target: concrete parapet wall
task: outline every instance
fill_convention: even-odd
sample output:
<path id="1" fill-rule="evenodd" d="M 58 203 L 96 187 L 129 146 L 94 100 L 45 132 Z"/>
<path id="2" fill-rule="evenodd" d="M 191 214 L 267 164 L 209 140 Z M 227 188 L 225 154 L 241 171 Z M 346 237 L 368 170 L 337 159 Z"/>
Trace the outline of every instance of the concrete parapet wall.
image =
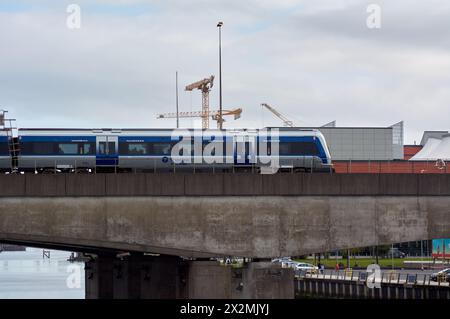
<path id="1" fill-rule="evenodd" d="M 23 175 L 0 175 L 0 197 L 54 197 L 69 196 L 73 197 L 90 196 L 267 196 L 271 195 L 296 196 L 363 196 L 367 195 L 382 196 L 386 195 L 405 196 L 450 196 L 450 174 L 322 174 L 318 173 L 310 174 L 293 174 L 287 173 L 271 175 L 247 174 L 209 174 L 205 173 L 191 174 L 173 174 L 169 173 L 157 174 L 72 174 L 38 175 L 29 174 Z"/>
<path id="2" fill-rule="evenodd" d="M 156 196 L 140 197 L 12 197 L 0 199 L 0 241 L 28 244 L 32 243 L 51 244 L 78 248 L 78 252 L 88 247 L 118 250 L 161 253 L 171 255 L 199 257 L 204 256 L 236 256 L 260 258 L 301 255 L 316 252 L 446 237 L 450 237 L 450 196 L 322 196 Z"/>

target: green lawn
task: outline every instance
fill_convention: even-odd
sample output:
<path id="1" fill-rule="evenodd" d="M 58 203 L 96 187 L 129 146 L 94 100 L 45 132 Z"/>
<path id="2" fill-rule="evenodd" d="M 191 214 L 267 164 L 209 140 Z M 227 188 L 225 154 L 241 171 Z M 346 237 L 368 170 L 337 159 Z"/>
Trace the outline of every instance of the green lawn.
<path id="1" fill-rule="evenodd" d="M 393 264 L 395 268 L 402 268 L 404 260 L 405 261 L 417 260 L 421 260 L 428 261 L 433 259 L 429 258 L 406 258 L 402 259 L 398 258 L 390 259 L 385 259 L 379 258 L 379 265 L 383 268 L 391 268 Z M 359 267 L 365 268 L 371 264 L 375 264 L 376 260 L 373 258 L 360 258 L 356 259 L 350 258 L 350 268 L 354 268 Z M 321 263 L 325 265 L 326 268 L 334 268 L 336 264 L 336 259 L 331 258 L 329 259 L 321 259 Z M 294 259 L 296 261 L 314 264 L 314 259 Z M 338 259 L 337 262 L 343 264 L 345 268 L 347 264 L 347 259 Z M 316 263 L 318 263 L 318 259 L 316 259 Z"/>

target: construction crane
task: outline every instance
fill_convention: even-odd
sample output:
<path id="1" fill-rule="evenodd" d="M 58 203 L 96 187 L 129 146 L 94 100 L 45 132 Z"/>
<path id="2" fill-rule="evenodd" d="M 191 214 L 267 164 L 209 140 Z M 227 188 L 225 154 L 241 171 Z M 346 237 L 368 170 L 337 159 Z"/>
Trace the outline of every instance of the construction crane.
<path id="1" fill-rule="evenodd" d="M 179 112 L 178 115 L 179 118 L 189 118 L 200 117 L 204 119 L 205 112 L 201 111 L 195 111 L 193 112 Z M 233 115 L 235 120 L 240 118 L 242 112 L 242 108 L 238 108 L 231 110 L 222 110 L 222 116 L 229 116 Z M 209 111 L 207 116 L 207 120 L 209 120 L 208 116 L 210 116 L 213 120 L 217 121 L 217 128 L 220 128 L 220 122 L 226 121 L 220 118 L 220 111 L 215 110 L 213 111 Z M 158 119 L 171 118 L 176 118 L 178 113 L 164 113 L 157 116 Z M 203 130 L 209 127 L 205 127 L 203 124 Z"/>
<path id="2" fill-rule="evenodd" d="M 288 119 L 283 115 L 275 109 L 269 105 L 265 103 L 263 103 L 260 105 L 266 108 L 270 111 L 276 116 L 282 120 L 285 127 L 294 127 L 294 123 Z"/>
<path id="3" fill-rule="evenodd" d="M 211 75 L 210 78 L 206 78 L 202 80 L 193 83 L 185 87 L 185 91 L 191 91 L 198 88 L 202 93 L 202 109 L 200 117 L 202 118 L 202 129 L 209 129 L 209 114 L 210 116 L 209 107 L 209 93 L 213 85 L 214 79 L 214 75 Z M 219 116 L 220 118 L 220 113 Z"/>

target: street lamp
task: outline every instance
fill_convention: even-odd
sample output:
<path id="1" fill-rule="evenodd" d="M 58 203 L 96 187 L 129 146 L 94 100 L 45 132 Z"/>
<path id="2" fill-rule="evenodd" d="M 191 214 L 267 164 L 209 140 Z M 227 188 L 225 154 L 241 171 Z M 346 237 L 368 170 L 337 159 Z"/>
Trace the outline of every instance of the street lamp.
<path id="1" fill-rule="evenodd" d="M 222 118 L 222 75 L 221 56 L 221 27 L 223 26 L 223 22 L 219 21 L 221 22 L 218 22 L 217 26 L 219 30 L 219 127 L 222 131 L 223 116 Z"/>

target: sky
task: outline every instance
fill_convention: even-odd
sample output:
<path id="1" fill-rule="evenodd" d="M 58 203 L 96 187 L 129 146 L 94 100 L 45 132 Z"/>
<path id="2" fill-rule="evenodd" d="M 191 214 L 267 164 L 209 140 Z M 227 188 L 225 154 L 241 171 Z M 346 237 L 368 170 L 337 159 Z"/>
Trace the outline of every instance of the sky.
<path id="1" fill-rule="evenodd" d="M 217 77 L 210 95 L 211 109 L 219 109 L 218 63 L 218 21 L 222 21 L 222 59 L 223 109 L 243 108 L 241 119 L 226 118 L 224 128 L 257 128 L 267 126 L 282 126 L 282 121 L 261 107 L 261 103 L 269 103 L 298 126 L 320 126 L 336 119 L 338 126 L 362 126 L 385 127 L 404 120 L 406 144 L 419 143 L 424 130 L 450 130 L 450 2 L 446 0 L 398 0 L 394 1 L 338 0 L 250 0 L 244 1 L 184 0 L 69 0 L 0 0 L 0 108 L 9 110 L 9 116 L 17 119 L 18 127 L 135 128 L 175 127 L 175 119 L 156 119 L 158 113 L 175 112 L 175 71 L 179 73 L 179 111 L 197 111 L 201 109 L 200 91 L 184 92 L 185 85 L 213 75 Z M 77 4 L 81 10 L 80 28 L 68 28 L 67 21 L 73 12 L 67 12 L 69 4 Z M 366 21 L 372 14 L 366 10 L 371 3 L 380 7 L 380 28 L 369 28 Z M 181 127 L 195 127 L 201 124 L 200 119 L 182 119 Z"/>

